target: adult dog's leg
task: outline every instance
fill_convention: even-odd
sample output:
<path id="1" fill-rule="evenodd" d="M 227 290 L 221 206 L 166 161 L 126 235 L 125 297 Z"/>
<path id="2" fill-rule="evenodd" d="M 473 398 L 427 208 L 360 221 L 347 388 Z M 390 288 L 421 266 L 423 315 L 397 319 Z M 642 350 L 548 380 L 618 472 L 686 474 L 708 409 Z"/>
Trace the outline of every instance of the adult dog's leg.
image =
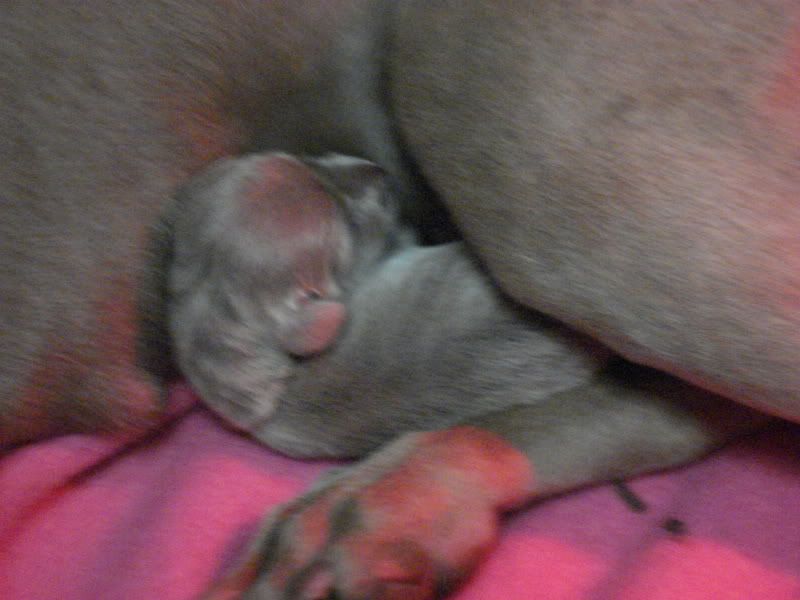
<path id="1" fill-rule="evenodd" d="M 760 425 L 767 417 L 648 369 L 626 365 L 584 387 L 556 395 L 538 405 L 518 407 L 485 416 L 446 431 L 406 434 L 355 466 L 328 477 L 310 493 L 276 512 L 242 563 L 210 594 L 212 598 L 232 597 L 249 588 L 248 598 L 283 599 L 327 598 L 334 589 L 339 599 L 433 598 L 466 576 L 495 540 L 499 515 L 535 498 L 610 479 L 673 466 L 699 456 L 735 435 Z"/>
<path id="2" fill-rule="evenodd" d="M 628 358 L 663 369 L 755 407 L 800 421 L 800 202 L 800 35 L 798 3 L 789 0 L 721 1 L 700 3 L 559 1 L 490 3 L 473 1 L 426 2 L 410 0 L 398 14 L 391 56 L 391 101 L 410 150 L 480 256 L 505 290 L 520 300 L 597 337 Z"/>

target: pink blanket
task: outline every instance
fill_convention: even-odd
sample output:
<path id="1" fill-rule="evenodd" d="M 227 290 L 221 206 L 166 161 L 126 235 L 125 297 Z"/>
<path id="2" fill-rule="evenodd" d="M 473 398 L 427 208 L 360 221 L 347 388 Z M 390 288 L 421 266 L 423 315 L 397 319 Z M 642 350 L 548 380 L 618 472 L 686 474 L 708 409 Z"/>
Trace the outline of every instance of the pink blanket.
<path id="1" fill-rule="evenodd" d="M 236 555 L 267 509 L 300 493 L 327 465 L 286 459 L 230 432 L 199 407 L 149 443 L 79 481 L 64 485 L 72 475 L 98 462 L 113 450 L 114 442 L 90 436 L 70 436 L 21 449 L 0 461 L 0 599 L 27 600 L 149 599 L 174 600 L 194 598 Z M 641 514 L 631 510 L 611 486 L 600 486 L 542 502 L 509 518 L 497 550 L 457 596 L 458 600 L 597 599 L 649 600 L 746 599 L 780 600 L 800 597 L 800 427 L 783 425 L 734 445 L 697 464 L 673 472 L 637 479 L 629 485 L 650 508 Z M 677 518 L 687 526 L 684 534 L 669 533 L 662 525 L 667 518 Z M 177 405 L 194 402 L 186 388 L 176 387 L 171 398 Z"/>

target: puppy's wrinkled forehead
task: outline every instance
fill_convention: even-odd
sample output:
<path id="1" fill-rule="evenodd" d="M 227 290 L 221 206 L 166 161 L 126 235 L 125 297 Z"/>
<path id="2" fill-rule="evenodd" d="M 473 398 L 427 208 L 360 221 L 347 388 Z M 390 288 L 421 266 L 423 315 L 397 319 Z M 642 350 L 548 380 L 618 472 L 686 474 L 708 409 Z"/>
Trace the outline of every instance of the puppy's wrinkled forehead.
<path id="1" fill-rule="evenodd" d="M 335 199 L 325 190 L 312 170 L 301 162 L 289 156 L 273 155 L 264 158 L 242 184 L 242 209 L 239 215 L 243 228 L 276 239 L 305 237 L 319 233 L 320 228 L 326 228 L 333 220 L 337 211 Z"/>

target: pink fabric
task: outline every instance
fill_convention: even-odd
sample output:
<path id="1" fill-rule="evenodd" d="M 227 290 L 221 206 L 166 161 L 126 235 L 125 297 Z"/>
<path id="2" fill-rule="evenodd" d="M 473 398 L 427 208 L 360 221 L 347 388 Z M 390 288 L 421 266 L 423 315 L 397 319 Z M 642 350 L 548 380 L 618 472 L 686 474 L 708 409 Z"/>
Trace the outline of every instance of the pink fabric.
<path id="1" fill-rule="evenodd" d="M 200 407 L 186 415 L 153 442 L 113 461 L 110 465 L 76 484 L 61 486 L 75 473 L 97 462 L 115 448 L 112 441 L 85 436 L 71 436 L 24 448 L 0 461 L 0 599 L 29 600 L 145 599 L 176 600 L 193 598 L 228 564 L 270 506 L 290 499 L 302 491 L 328 465 L 294 461 L 275 454 L 226 430 Z M 509 518 L 499 546 L 479 572 L 457 595 L 458 600 L 597 599 L 631 600 L 770 599 L 800 598 L 800 427 L 785 425 L 734 445 L 697 464 L 673 472 L 638 479 L 629 485 L 650 506 L 646 513 L 633 513 L 609 486 L 596 487 L 543 502 Z M 677 538 L 660 526 L 670 515 L 685 522 L 689 533 Z M 193 401 L 188 390 L 178 387 L 171 396 L 179 404 Z"/>

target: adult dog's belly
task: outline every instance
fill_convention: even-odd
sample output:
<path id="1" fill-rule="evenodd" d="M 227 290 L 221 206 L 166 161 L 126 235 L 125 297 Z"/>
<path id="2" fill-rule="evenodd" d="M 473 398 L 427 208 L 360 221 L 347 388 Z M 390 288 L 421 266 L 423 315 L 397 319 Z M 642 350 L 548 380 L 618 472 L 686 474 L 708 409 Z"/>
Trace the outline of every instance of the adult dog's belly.
<path id="1" fill-rule="evenodd" d="M 800 421 L 800 263 L 800 52 L 797 3 L 784 1 L 734 2 L 674 6 L 668 2 L 602 7 L 586 2 L 499 5 L 409 2 L 400 14 L 392 65 L 392 99 L 405 137 L 414 156 L 500 284 L 517 299 L 593 334 L 630 359 L 659 367 L 758 408 Z"/>

